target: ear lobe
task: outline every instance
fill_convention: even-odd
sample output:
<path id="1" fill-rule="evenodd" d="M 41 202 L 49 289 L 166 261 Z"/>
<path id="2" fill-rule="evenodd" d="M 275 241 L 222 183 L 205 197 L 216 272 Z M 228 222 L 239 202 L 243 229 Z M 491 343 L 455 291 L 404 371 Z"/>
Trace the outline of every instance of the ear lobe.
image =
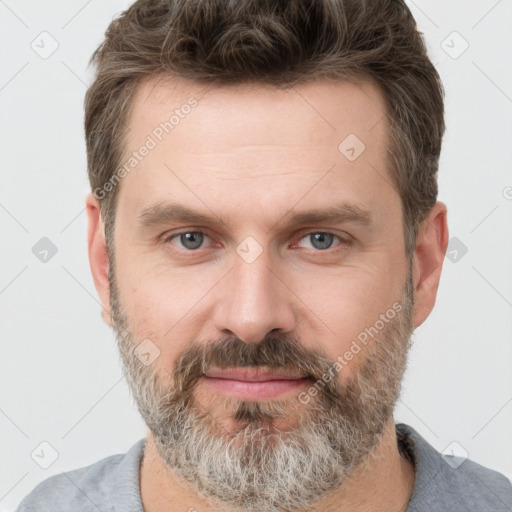
<path id="1" fill-rule="evenodd" d="M 86 208 L 88 220 L 88 252 L 91 271 L 95 286 L 102 304 L 102 318 L 108 325 L 112 326 L 110 303 L 110 290 L 108 278 L 109 266 L 109 259 L 106 245 L 104 225 L 101 215 L 100 204 L 93 194 L 89 194 L 86 198 Z"/>
<path id="2" fill-rule="evenodd" d="M 441 202 L 436 202 L 428 216 L 422 223 L 418 231 L 413 263 L 414 307 L 413 324 L 415 328 L 422 324 L 434 307 L 441 275 L 442 267 L 448 243 L 447 209 L 445 204 Z"/>

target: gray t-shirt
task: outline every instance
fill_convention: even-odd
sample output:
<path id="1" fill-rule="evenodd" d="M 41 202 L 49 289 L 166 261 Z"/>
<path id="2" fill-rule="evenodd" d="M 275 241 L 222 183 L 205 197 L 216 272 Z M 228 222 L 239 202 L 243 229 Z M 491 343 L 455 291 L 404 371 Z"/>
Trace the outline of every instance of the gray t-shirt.
<path id="1" fill-rule="evenodd" d="M 510 512 L 512 508 L 512 484 L 505 476 L 467 459 L 460 463 L 462 459 L 444 457 L 411 427 L 405 424 L 397 424 L 396 429 L 399 441 L 400 451 L 414 463 L 416 471 L 415 486 L 406 512 Z M 88 512 L 92 511 L 109 512 L 143 512 L 139 484 L 139 470 L 146 439 L 141 439 L 125 454 L 113 455 L 86 467 L 52 476 L 40 483 L 20 504 L 16 512 Z"/>

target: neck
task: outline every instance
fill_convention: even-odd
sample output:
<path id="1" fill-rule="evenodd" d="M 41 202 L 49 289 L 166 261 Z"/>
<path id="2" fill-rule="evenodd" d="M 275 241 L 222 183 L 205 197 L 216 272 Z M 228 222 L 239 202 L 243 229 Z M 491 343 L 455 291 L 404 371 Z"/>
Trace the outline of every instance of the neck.
<path id="1" fill-rule="evenodd" d="M 390 418 L 379 443 L 362 464 L 356 470 L 340 489 L 319 502 L 314 509 L 307 509 L 311 512 L 336 512 L 342 509 L 345 512 L 375 512 L 385 510 L 393 510 L 397 512 L 405 512 L 414 487 L 415 475 L 414 466 L 399 453 L 394 421 Z M 148 433 L 146 447 L 140 471 L 140 485 L 142 501 L 145 512 L 163 512 L 196 510 L 206 512 L 223 510 L 221 505 L 201 499 L 189 485 L 174 474 L 163 462 L 159 456 L 150 433 Z"/>

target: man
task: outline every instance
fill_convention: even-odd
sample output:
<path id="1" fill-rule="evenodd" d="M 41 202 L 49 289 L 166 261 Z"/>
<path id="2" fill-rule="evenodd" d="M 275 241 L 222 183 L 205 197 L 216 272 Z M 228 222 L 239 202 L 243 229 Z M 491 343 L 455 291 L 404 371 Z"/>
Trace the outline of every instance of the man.
<path id="1" fill-rule="evenodd" d="M 454 511 L 511 510 L 512 486 L 504 476 L 467 459 L 454 470 L 411 426 L 394 424 L 393 415 L 414 329 L 423 323 L 433 309 L 448 240 L 447 207 L 437 200 L 437 169 L 444 127 L 443 89 L 408 8 L 400 1 L 314 1 L 140 0 L 113 22 L 94 58 L 98 73 L 86 96 L 86 132 L 91 193 L 87 198 L 89 257 L 105 320 L 115 329 L 128 383 L 149 433 L 128 452 L 42 482 L 22 503 L 18 510 L 209 511 Z"/>

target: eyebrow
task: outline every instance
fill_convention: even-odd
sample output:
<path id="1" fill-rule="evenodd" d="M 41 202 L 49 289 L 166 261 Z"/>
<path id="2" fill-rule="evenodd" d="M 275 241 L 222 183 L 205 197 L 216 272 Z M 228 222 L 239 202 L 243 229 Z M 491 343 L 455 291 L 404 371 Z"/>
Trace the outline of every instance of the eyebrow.
<path id="1" fill-rule="evenodd" d="M 220 227 L 226 224 L 213 212 L 208 214 L 193 210 L 179 203 L 165 202 L 160 202 L 143 209 L 137 216 L 137 224 L 142 228 L 148 228 L 176 222 L 177 223 L 206 224 Z M 349 222 L 369 227 L 373 222 L 373 216 L 371 211 L 352 203 L 342 203 L 342 204 L 321 209 L 311 209 L 306 211 L 293 213 L 293 209 L 272 226 L 284 224 L 289 225 L 310 224 L 317 224 L 322 222 L 339 223 Z"/>

